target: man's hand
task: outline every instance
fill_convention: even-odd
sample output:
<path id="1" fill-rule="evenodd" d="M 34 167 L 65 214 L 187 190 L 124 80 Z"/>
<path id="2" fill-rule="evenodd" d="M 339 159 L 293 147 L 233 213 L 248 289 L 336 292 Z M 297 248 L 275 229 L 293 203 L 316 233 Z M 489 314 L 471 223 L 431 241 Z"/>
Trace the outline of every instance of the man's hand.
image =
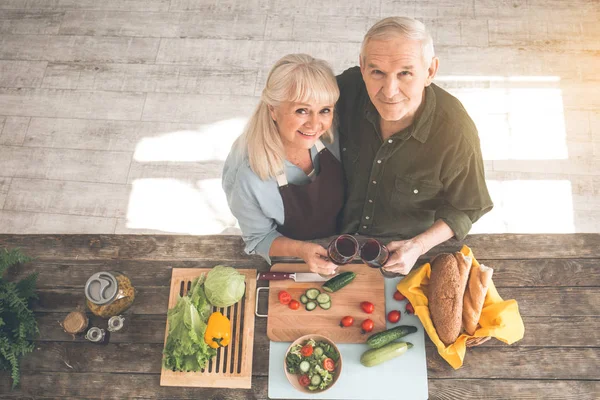
<path id="1" fill-rule="evenodd" d="M 399 241 L 392 241 L 386 246 L 390 252 L 390 255 L 386 263 L 383 267 L 384 271 L 398 273 L 404 275 L 408 274 L 417 260 L 424 253 L 424 247 L 421 241 L 413 238 L 414 239 Z"/>
<path id="2" fill-rule="evenodd" d="M 330 261 L 327 257 L 327 250 L 318 244 L 308 242 L 304 242 L 301 247 L 300 252 L 301 257 L 307 264 L 311 272 L 318 273 L 322 275 L 332 275 L 335 273 L 338 266 Z"/>

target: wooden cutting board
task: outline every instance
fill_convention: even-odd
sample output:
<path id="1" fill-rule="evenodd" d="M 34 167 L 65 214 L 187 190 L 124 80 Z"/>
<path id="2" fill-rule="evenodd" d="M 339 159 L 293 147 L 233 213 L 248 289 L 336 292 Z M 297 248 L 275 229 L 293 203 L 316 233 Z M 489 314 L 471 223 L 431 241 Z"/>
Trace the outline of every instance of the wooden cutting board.
<path id="1" fill-rule="evenodd" d="M 251 389 L 254 330 L 254 315 L 256 288 L 256 269 L 238 269 L 239 273 L 245 275 L 246 291 L 240 302 L 225 308 L 213 307 L 213 312 L 218 311 L 230 319 L 232 328 L 230 346 L 219 348 L 217 354 L 201 372 L 176 372 L 162 368 L 160 382 L 160 386 L 210 387 Z M 172 272 L 171 286 L 168 309 L 174 307 L 179 296 L 187 294 L 193 279 L 204 273 L 208 273 L 211 269 L 175 268 Z M 168 321 L 165 336 L 165 345 L 168 333 Z"/>
<path id="2" fill-rule="evenodd" d="M 279 290 L 285 290 L 289 292 L 293 299 L 299 300 L 301 295 L 308 289 L 313 287 L 321 290 L 322 282 L 297 283 L 293 280 L 269 281 L 269 291 L 267 333 L 269 340 L 290 342 L 306 334 L 319 334 L 328 337 L 336 343 L 364 343 L 370 335 L 361 333 L 361 322 L 368 318 L 374 321 L 374 332 L 381 331 L 386 328 L 385 314 L 385 293 L 384 278 L 378 270 L 370 268 L 364 264 L 351 264 L 340 267 L 340 272 L 352 271 L 357 274 L 356 278 L 348 285 L 336 292 L 330 294 L 333 306 L 327 311 L 318 307 L 312 311 L 306 311 L 303 305 L 297 310 L 292 310 L 286 305 L 282 305 L 278 299 Z M 309 272 L 307 264 L 274 264 L 270 271 L 289 272 Z M 364 301 L 369 301 L 375 305 L 375 311 L 371 314 L 365 313 L 359 305 Z M 343 316 L 351 316 L 355 319 L 353 326 L 345 328 L 338 326 Z"/>

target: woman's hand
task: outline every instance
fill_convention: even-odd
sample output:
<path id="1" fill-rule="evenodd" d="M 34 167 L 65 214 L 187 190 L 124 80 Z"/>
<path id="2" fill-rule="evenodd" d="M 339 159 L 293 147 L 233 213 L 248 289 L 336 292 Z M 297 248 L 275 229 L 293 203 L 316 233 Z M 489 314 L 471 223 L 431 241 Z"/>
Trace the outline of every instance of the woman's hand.
<path id="1" fill-rule="evenodd" d="M 404 275 L 408 274 L 420 256 L 424 253 L 424 248 L 420 240 L 412 239 L 411 240 L 397 241 L 392 241 L 386 246 L 390 252 L 390 255 L 387 262 L 383 267 L 384 271 L 398 273 Z"/>
<path id="2" fill-rule="evenodd" d="M 300 256 L 307 264 L 311 272 L 318 273 L 322 275 L 331 275 L 335 273 L 338 266 L 330 261 L 327 256 L 327 250 L 321 246 L 321 245 L 309 242 L 303 242 L 300 249 Z"/>

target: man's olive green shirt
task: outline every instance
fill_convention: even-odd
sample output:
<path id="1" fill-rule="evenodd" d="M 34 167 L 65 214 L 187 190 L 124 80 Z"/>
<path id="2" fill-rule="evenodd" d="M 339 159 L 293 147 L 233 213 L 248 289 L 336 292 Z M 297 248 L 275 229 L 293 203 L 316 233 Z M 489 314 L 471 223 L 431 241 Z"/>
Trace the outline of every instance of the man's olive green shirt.
<path id="1" fill-rule="evenodd" d="M 492 209 L 493 205 L 487 189 L 479 140 L 476 127 L 459 100 L 434 84 L 425 89 L 424 103 L 411 126 L 383 140 L 379 128 L 379 115 L 368 94 L 358 66 L 345 71 L 338 79 L 341 95 L 336 107 L 342 159 L 346 180 L 345 204 L 341 217 L 341 230 L 345 233 L 356 233 L 369 236 L 396 236 L 410 238 L 425 231 L 438 219 L 445 221 L 453 231 L 457 239 L 463 240 L 476 220 Z"/>

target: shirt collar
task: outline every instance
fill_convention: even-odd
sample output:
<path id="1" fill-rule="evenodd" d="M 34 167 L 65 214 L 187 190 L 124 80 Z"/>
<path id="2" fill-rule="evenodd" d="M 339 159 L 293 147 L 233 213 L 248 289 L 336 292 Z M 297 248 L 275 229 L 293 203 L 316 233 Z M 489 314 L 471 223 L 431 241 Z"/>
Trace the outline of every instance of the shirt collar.
<path id="1" fill-rule="evenodd" d="M 433 116 L 436 105 L 436 98 L 434 89 L 433 89 L 432 85 L 425 87 L 424 100 L 424 104 L 413 122 L 411 126 L 393 135 L 398 135 L 404 137 L 412 136 L 421 143 L 425 143 L 429 136 L 433 120 Z M 366 94 L 363 108 L 365 111 L 365 116 L 374 126 L 379 127 L 379 115 L 377 109 Z"/>

